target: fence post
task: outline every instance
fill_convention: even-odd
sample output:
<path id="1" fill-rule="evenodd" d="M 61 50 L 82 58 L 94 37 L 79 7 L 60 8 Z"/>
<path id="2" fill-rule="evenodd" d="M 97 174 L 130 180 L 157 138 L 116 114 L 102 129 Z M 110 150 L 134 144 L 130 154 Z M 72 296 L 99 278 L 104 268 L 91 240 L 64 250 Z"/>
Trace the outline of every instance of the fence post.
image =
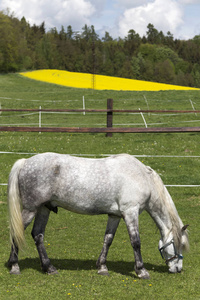
<path id="1" fill-rule="evenodd" d="M 39 108 L 39 126 L 41 129 L 41 105 Z M 41 134 L 41 132 L 38 133 Z"/>
<path id="2" fill-rule="evenodd" d="M 83 95 L 83 110 L 85 110 L 85 100 Z M 83 115 L 85 115 L 85 111 L 83 111 Z"/>
<path id="3" fill-rule="evenodd" d="M 111 111 L 109 112 L 107 112 L 107 128 L 110 127 L 112 127 L 113 119 L 113 112 Z M 110 109 L 113 110 L 113 99 L 107 99 L 107 109 L 110 110 Z M 105 135 L 108 137 L 112 137 L 112 133 L 110 132 L 109 134 L 109 132 Z"/>

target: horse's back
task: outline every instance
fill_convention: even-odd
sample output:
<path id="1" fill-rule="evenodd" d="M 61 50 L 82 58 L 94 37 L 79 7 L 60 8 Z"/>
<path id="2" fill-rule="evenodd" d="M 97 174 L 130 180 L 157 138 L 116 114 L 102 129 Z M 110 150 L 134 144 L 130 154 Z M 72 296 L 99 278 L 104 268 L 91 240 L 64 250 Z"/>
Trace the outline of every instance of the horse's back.
<path id="1" fill-rule="evenodd" d="M 40 206 L 43 203 L 51 202 L 54 206 L 61 206 L 67 209 L 82 213 L 96 214 L 97 213 L 110 213 L 119 214 L 123 200 L 125 207 L 132 197 L 136 202 L 140 198 L 147 198 L 149 191 L 147 182 L 149 170 L 142 163 L 132 156 L 125 154 L 115 155 L 105 158 L 97 159 L 81 158 L 63 154 L 49 153 L 43 153 L 27 159 L 25 164 L 20 173 L 19 182 L 24 205 Z M 146 187 L 141 188 L 142 184 L 146 179 Z"/>

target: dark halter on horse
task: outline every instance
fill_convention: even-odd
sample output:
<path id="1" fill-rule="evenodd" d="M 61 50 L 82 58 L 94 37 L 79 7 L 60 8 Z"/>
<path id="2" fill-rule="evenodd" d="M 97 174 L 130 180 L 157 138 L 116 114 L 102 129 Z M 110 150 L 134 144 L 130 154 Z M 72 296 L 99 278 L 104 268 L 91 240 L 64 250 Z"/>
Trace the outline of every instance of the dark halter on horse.
<path id="1" fill-rule="evenodd" d="M 177 253 L 176 249 L 173 238 L 172 240 L 164 245 L 160 248 L 159 249 L 161 256 L 165 261 L 166 264 L 171 261 L 178 258 L 179 259 L 183 259 L 183 256 L 182 255 Z M 169 245 L 173 244 L 174 250 L 174 256 L 170 258 L 166 258 L 163 250 L 169 246 Z"/>

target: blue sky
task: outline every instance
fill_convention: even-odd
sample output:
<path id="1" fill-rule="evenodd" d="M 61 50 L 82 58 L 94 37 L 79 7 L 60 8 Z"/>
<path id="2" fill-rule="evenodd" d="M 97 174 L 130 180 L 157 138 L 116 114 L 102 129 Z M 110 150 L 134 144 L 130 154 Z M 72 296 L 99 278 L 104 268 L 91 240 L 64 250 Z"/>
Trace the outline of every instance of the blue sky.
<path id="1" fill-rule="evenodd" d="M 133 29 L 142 36 L 146 34 L 148 24 L 152 23 L 157 30 L 161 30 L 166 34 L 168 30 L 173 34 L 174 38 L 185 39 L 193 38 L 196 35 L 200 35 L 200 0 L 109 0 L 34 0 L 0 0 L 0 10 L 5 10 L 9 8 L 10 12 L 14 12 L 15 16 L 19 18 L 24 16 L 30 24 L 40 25 L 44 20 L 47 31 L 55 26 L 59 31 L 62 25 L 66 28 L 70 24 L 75 32 L 81 30 L 85 24 L 89 25 L 94 25 L 96 31 L 102 38 L 107 30 L 113 38 L 119 37 L 123 38 L 127 35 L 129 30 Z"/>

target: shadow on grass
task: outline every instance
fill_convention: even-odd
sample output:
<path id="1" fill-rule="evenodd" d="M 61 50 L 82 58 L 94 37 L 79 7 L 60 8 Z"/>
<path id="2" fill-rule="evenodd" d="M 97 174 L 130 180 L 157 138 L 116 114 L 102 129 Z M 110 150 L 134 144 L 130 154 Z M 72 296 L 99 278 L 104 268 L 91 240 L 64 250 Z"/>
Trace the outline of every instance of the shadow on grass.
<path id="1" fill-rule="evenodd" d="M 58 271 L 61 270 L 72 270 L 70 271 L 77 270 L 96 270 L 96 261 L 94 260 L 72 259 L 51 259 L 51 263 L 56 267 Z M 133 261 L 129 262 L 121 261 L 107 261 L 107 264 L 108 270 L 117 273 L 127 276 L 131 276 L 138 277 L 134 273 L 134 263 Z M 19 265 L 22 272 L 26 269 L 33 269 L 42 272 L 40 266 L 40 262 L 39 258 L 28 258 L 20 260 L 19 261 Z M 165 266 L 155 265 L 147 263 L 148 264 L 144 264 L 145 268 L 149 271 L 151 271 L 159 273 L 163 273 L 167 272 L 167 267 Z M 5 265 L 7 267 L 8 267 L 6 263 Z"/>

